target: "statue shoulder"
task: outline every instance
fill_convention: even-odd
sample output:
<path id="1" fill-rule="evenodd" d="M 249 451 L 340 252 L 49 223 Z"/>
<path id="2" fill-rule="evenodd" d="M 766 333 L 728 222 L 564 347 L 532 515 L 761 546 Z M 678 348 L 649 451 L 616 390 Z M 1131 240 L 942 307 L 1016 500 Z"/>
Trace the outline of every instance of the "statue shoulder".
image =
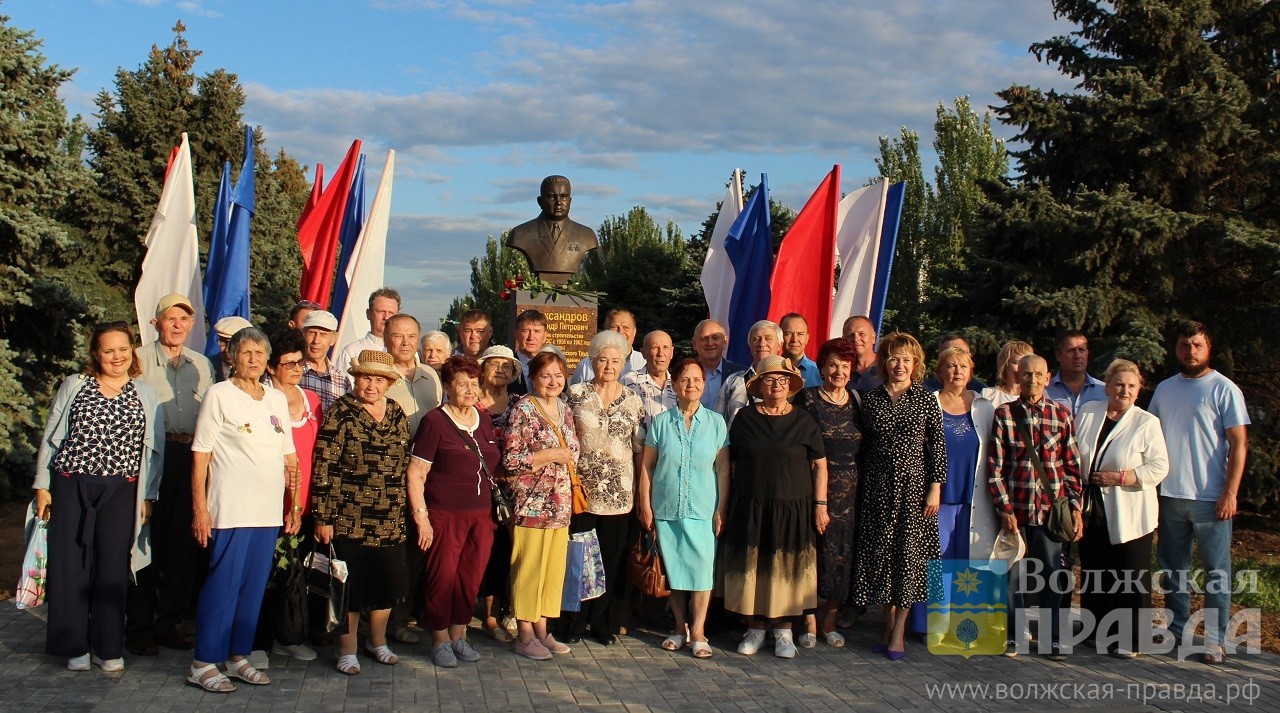
<path id="1" fill-rule="evenodd" d="M 598 239 L 594 230 L 588 226 L 569 219 L 566 220 L 567 228 L 567 234 L 577 240 L 584 243 L 588 243 L 592 246 L 598 246 Z"/>
<path id="2" fill-rule="evenodd" d="M 508 245 L 512 245 L 518 240 L 524 240 L 537 237 L 538 233 L 538 220 L 536 218 L 511 228 L 508 232 L 506 242 Z"/>

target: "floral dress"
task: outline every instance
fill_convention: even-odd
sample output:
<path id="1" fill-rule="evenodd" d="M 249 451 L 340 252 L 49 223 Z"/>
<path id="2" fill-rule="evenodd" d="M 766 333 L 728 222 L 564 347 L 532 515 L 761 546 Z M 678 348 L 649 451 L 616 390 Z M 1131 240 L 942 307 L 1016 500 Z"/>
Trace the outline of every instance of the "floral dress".
<path id="1" fill-rule="evenodd" d="M 572 508 L 571 485 L 569 469 L 565 464 L 552 463 L 535 473 L 533 469 L 533 456 L 539 450 L 562 447 L 552 426 L 539 413 L 531 396 L 521 399 L 509 412 L 503 456 L 503 463 L 515 502 L 514 513 L 514 524 L 519 527 L 549 529 L 568 527 Z M 564 437 L 566 446 L 573 452 L 575 459 L 579 456 L 579 444 L 572 416 L 564 403 L 556 399 L 557 411 L 551 414 Z"/>
<path id="2" fill-rule="evenodd" d="M 619 515 L 631 512 L 634 504 L 635 480 L 634 456 L 642 449 L 644 440 L 644 401 L 639 395 L 623 386 L 617 398 L 606 406 L 591 383 L 585 382 L 569 387 L 567 398 L 581 445 L 581 453 L 578 460 L 578 473 L 587 492 L 590 512 L 599 515 Z"/>

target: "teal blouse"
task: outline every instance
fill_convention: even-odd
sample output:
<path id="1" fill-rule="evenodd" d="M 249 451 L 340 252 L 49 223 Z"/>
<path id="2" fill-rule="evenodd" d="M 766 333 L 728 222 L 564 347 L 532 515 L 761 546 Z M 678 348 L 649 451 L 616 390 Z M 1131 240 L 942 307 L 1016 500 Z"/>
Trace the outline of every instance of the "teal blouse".
<path id="1" fill-rule="evenodd" d="M 676 406 L 654 418 L 646 436 L 646 445 L 657 449 L 658 456 L 652 479 L 650 499 L 654 517 L 660 520 L 712 520 L 717 502 L 717 481 L 714 468 L 716 456 L 720 449 L 728 446 L 728 430 L 722 415 L 703 406 L 694 413 L 691 428 L 686 431 L 683 416 Z"/>

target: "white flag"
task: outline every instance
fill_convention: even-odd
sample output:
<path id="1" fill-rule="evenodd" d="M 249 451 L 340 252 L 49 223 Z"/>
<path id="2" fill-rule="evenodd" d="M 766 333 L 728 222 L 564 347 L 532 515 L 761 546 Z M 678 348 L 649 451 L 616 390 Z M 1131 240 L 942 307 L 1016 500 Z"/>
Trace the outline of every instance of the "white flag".
<path id="1" fill-rule="evenodd" d="M 724 248 L 724 242 L 730 228 L 743 209 L 741 170 L 734 169 L 730 185 L 722 202 L 713 229 L 700 278 L 711 318 L 717 320 L 728 328 L 729 309 L 735 280 L 734 268 Z"/>
<path id="2" fill-rule="evenodd" d="M 839 203 L 837 216 L 839 223 L 836 238 L 836 248 L 841 264 L 841 270 L 834 301 L 829 333 L 831 338 L 841 337 L 844 320 L 852 316 L 869 316 L 874 293 L 876 272 L 886 198 L 889 183 L 885 178 L 847 195 Z"/>
<path id="3" fill-rule="evenodd" d="M 371 328 L 366 313 L 367 301 L 370 294 L 384 285 L 385 255 L 395 162 L 393 150 L 389 150 L 383 172 L 368 215 L 353 249 L 353 258 L 349 261 L 345 275 L 349 288 L 341 322 L 339 326 L 336 345 L 346 345 L 366 335 Z M 339 364 L 344 372 L 349 364 Z"/>
<path id="4" fill-rule="evenodd" d="M 147 252 L 142 265 L 141 276 L 135 290 L 134 300 L 142 344 L 150 343 L 159 337 L 151 322 L 155 317 L 155 309 L 161 298 L 174 292 L 186 296 L 194 309 L 194 323 L 185 345 L 203 354 L 207 334 L 200 269 L 195 197 L 188 135 L 184 132 L 179 146 L 168 169 L 159 202 L 145 240 Z"/>

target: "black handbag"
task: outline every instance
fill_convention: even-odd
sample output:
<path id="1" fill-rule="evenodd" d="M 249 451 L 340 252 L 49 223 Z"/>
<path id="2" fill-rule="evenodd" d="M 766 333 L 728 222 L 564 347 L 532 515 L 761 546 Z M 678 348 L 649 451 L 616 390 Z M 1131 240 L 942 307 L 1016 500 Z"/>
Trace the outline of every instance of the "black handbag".
<path id="1" fill-rule="evenodd" d="M 1016 419 L 1019 432 L 1026 443 L 1031 462 L 1041 488 L 1053 498 L 1044 526 L 1050 539 L 1060 543 L 1072 542 L 1075 538 L 1075 528 L 1069 498 L 1065 493 L 1059 496 L 1054 496 L 1051 486 L 1027 424 L 1027 415 L 1024 409 L 1019 409 L 1022 418 Z"/>
<path id="2" fill-rule="evenodd" d="M 492 515 L 496 523 L 500 525 L 506 525 L 514 518 L 514 505 L 512 497 L 502 488 L 493 476 L 493 472 L 478 445 L 474 437 L 463 430 L 454 422 L 454 426 L 467 448 L 471 450 L 477 457 L 491 487 Z M 484 415 L 477 410 L 479 417 L 483 419 Z"/>
<path id="3" fill-rule="evenodd" d="M 283 645 L 295 645 L 305 643 L 309 624 L 307 570 L 296 546 L 290 546 L 291 535 L 283 535 L 284 544 L 282 556 L 283 565 L 275 571 L 275 580 L 277 595 L 277 614 L 273 625 L 275 639 Z"/>
<path id="4" fill-rule="evenodd" d="M 346 634 L 348 614 L 348 595 L 347 582 L 348 572 L 346 563 L 336 558 L 332 542 L 329 543 L 327 556 L 318 552 L 309 553 L 305 561 L 308 596 L 308 605 L 314 630 L 326 634 L 335 633 Z"/>

